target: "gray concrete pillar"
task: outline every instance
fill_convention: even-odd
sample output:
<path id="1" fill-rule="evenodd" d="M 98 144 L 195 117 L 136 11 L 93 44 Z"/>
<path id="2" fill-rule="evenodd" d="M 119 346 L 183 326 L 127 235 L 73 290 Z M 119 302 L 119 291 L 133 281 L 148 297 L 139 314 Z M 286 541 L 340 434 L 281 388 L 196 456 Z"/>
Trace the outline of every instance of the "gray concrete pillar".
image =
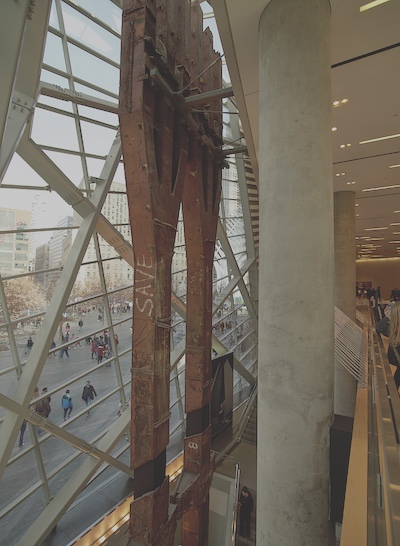
<path id="1" fill-rule="evenodd" d="M 257 544 L 265 546 L 328 546 L 333 542 L 334 534 L 329 519 L 329 429 L 333 416 L 333 320 L 334 300 L 333 201 L 331 143 L 330 22 L 330 5 L 328 0 L 272 0 L 264 10 L 259 23 L 260 142 L 259 147 L 260 169 L 260 248 L 258 443 Z"/>
<path id="2" fill-rule="evenodd" d="M 355 193 L 351 191 L 342 191 L 334 193 L 334 237 L 335 259 L 335 288 L 334 297 L 335 305 L 350 318 L 355 321 L 356 317 L 355 293 L 356 281 L 356 257 L 355 234 Z M 335 414 L 354 417 L 356 389 L 356 381 L 343 366 L 335 364 L 334 379 L 334 408 Z"/>

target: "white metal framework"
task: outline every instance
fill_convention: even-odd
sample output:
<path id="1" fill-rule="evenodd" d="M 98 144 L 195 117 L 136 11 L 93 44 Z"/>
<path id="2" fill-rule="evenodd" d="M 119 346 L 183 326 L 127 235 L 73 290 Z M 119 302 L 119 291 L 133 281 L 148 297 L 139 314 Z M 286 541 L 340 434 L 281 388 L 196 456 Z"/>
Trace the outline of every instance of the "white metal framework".
<path id="1" fill-rule="evenodd" d="M 4 3 L 0 23 L 2 45 L 7 44 L 7 55 L 1 55 L 2 92 L 0 98 L 0 456 L 0 517 L 3 539 L 9 544 L 40 544 L 71 505 L 106 480 L 122 473 L 130 476 L 128 443 L 131 352 L 131 329 L 130 296 L 133 260 L 117 116 L 121 13 L 118 1 L 106 0 L 25 0 Z M 235 364 L 234 394 L 249 392 L 257 377 L 257 283 L 258 197 L 248 160 L 240 153 L 228 157 L 230 168 L 223 171 L 223 186 L 214 269 L 213 350 L 219 355 L 232 350 Z M 181 451 L 184 432 L 184 399 L 186 268 L 184 234 L 180 218 L 173 265 L 172 286 L 174 291 L 172 313 L 170 459 Z M 224 101 L 225 147 L 245 146 L 234 98 Z M 2 222 L 2 211 L 7 210 L 9 218 L 16 209 L 31 213 L 30 225 Z M 109 343 L 103 360 L 97 360 L 87 339 L 102 336 Z M 81 399 L 83 386 L 89 379 L 98 393 L 89 409 Z M 71 416 L 64 419 L 61 401 L 66 389 L 71 392 L 74 404 Z M 48 420 L 34 411 L 36 404 L 51 395 L 51 410 Z M 26 252 L 25 267 L 16 268 L 15 252 L 22 258 Z M 70 215 L 73 223 L 66 230 L 58 222 Z M 50 242 L 59 241 L 58 263 Z M 211 11 L 204 20 L 216 32 Z M 26 348 L 29 335 L 33 340 L 33 348 Z M 7 259 L 11 269 L 2 268 Z"/>

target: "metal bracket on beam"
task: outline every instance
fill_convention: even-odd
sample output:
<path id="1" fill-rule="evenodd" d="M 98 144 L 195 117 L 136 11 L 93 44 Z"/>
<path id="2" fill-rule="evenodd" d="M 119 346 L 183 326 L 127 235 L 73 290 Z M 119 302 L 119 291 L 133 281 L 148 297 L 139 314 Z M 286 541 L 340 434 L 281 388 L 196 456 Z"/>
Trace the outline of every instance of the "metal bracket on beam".
<path id="1" fill-rule="evenodd" d="M 226 98 L 234 96 L 233 89 L 231 86 L 226 88 L 222 88 L 217 90 L 210 91 L 196 95 L 185 97 L 185 104 L 192 106 L 197 106 L 203 104 L 207 104 L 208 102 L 217 100 L 222 98 Z"/>
<path id="2" fill-rule="evenodd" d="M 202 134 L 201 139 L 204 145 L 208 147 L 221 163 L 224 168 L 229 168 L 229 164 L 224 160 L 225 156 L 221 148 L 215 146 L 209 136 L 205 134 L 203 127 L 195 121 L 190 111 L 191 107 L 188 109 L 185 98 L 172 90 L 166 81 L 161 75 L 158 69 L 154 68 L 150 70 L 150 79 L 161 91 L 165 93 L 173 105 L 177 110 L 181 111 L 191 130 Z"/>
<path id="3" fill-rule="evenodd" d="M 226 149 L 227 150 L 222 150 L 222 152 L 225 157 L 231 155 L 243 153 L 248 153 L 248 149 L 247 146 L 239 146 L 241 147 L 237 147 Z"/>

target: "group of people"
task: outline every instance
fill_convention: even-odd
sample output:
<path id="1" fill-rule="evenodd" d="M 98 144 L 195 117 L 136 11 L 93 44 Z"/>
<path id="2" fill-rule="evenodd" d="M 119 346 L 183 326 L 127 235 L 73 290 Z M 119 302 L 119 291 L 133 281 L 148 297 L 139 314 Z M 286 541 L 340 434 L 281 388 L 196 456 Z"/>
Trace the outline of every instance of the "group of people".
<path id="1" fill-rule="evenodd" d="M 389 345 L 387 353 L 388 360 L 390 364 L 396 367 L 396 370 L 394 374 L 394 378 L 397 389 L 400 387 L 400 301 L 391 301 L 386 307 L 384 311 L 385 316 L 376 323 L 376 332 L 387 337 L 389 342 Z"/>
<path id="2" fill-rule="evenodd" d="M 50 395 L 46 395 L 48 388 L 44 387 L 41 394 L 42 398 L 37 402 L 32 404 L 32 409 L 40 416 L 47 419 L 52 411 L 50 403 L 52 399 Z M 65 422 L 71 415 L 73 408 L 73 402 L 70 389 L 67 389 L 61 400 L 61 406 L 63 410 L 63 418 Z M 87 381 L 83 389 L 82 398 L 88 408 L 92 402 L 97 395 L 96 391 L 89 381 Z M 19 446 L 21 448 L 24 444 L 24 436 L 27 424 L 25 419 L 20 427 Z M 32 399 L 39 398 L 40 394 L 39 388 L 36 386 Z M 37 436 L 42 435 L 42 430 L 38 427 L 36 431 Z M 91 409 L 88 409 L 87 414 L 89 415 Z"/>
<path id="3" fill-rule="evenodd" d="M 109 335 L 106 329 L 98 339 L 96 336 L 91 340 L 91 349 L 92 359 L 96 358 L 97 362 L 100 363 L 105 359 L 110 358 L 112 354 L 110 343 Z M 117 334 L 115 334 L 115 343 L 117 347 L 119 343 L 119 339 Z M 110 362 L 107 366 L 111 366 Z"/>

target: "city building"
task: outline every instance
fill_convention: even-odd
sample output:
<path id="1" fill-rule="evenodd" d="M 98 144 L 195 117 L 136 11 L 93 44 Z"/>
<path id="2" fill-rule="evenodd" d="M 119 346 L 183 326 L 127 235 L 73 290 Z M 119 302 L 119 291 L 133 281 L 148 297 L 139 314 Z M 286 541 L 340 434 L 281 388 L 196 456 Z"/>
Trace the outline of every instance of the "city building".
<path id="1" fill-rule="evenodd" d="M 0 210 L 0 229 L 5 231 L 10 230 L 11 234 L 4 234 L 0 235 L 0 271 L 2 275 L 7 276 L 26 272 L 29 270 L 30 254 L 30 238 L 28 233 L 24 233 L 22 230 L 29 229 L 31 220 L 31 213 L 27 211 L 2 208 Z"/>
<path id="2" fill-rule="evenodd" d="M 88 246 L 83 263 L 80 269 L 77 279 L 78 282 L 83 282 L 91 277 L 98 277 L 98 265 L 97 261 L 98 257 L 96 250 L 98 243 L 98 251 L 104 262 L 104 274 L 114 281 L 115 285 L 127 285 L 131 284 L 133 280 L 132 267 L 125 261 L 120 259 L 119 255 L 115 249 L 106 242 L 103 238 L 99 237 L 97 242 L 92 238 Z M 102 213 L 107 220 L 113 225 L 124 238 L 130 241 L 130 227 L 128 206 L 126 196 L 125 185 L 117 182 L 112 182 L 110 190 L 104 202 Z M 75 213 L 74 218 L 75 225 L 79 225 L 81 221 L 81 217 Z"/>

